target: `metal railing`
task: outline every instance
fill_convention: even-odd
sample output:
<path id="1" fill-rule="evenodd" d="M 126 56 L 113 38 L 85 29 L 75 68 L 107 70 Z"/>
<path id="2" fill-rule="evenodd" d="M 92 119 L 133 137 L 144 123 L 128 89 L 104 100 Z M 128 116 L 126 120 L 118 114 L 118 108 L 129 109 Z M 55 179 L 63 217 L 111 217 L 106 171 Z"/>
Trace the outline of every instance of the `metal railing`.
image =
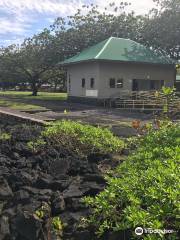
<path id="1" fill-rule="evenodd" d="M 131 109 L 150 110 L 163 110 L 164 106 L 166 103 L 166 98 L 162 93 L 152 90 L 154 91 L 130 91 L 126 90 L 128 91 L 122 91 L 119 93 L 113 94 L 106 102 L 106 106 L 110 106 L 108 107 L 115 106 L 116 108 L 127 109 Z M 177 93 L 176 95 L 172 101 L 170 102 L 169 107 L 173 110 L 180 111 L 180 99 Z"/>

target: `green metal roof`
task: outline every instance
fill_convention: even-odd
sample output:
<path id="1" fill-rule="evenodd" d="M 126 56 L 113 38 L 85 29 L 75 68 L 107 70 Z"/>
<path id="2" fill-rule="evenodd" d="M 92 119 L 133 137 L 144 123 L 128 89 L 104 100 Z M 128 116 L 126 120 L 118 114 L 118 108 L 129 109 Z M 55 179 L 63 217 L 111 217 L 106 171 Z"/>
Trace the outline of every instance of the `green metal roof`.
<path id="1" fill-rule="evenodd" d="M 80 53 L 71 58 L 68 59 L 60 63 L 62 65 L 67 65 L 80 62 L 94 60 L 106 60 L 113 61 L 134 62 L 140 62 L 158 64 L 174 64 L 173 60 L 172 60 L 168 57 L 156 53 L 152 50 L 134 41 L 127 39 L 111 37 L 110 38 L 103 41 L 91 47 L 86 49 Z"/>
<path id="2" fill-rule="evenodd" d="M 176 75 L 176 81 L 180 81 L 180 75 Z"/>

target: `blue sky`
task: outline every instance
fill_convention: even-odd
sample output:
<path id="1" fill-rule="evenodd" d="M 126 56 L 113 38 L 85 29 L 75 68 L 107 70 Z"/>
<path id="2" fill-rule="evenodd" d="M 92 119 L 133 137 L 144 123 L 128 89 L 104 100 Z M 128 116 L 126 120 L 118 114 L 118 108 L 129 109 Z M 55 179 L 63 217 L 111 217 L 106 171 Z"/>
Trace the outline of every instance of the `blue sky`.
<path id="1" fill-rule="evenodd" d="M 113 2 L 119 3 L 123 1 L 121 0 L 73 0 L 0 0 L 0 46 L 6 46 L 13 43 L 20 43 L 26 37 L 31 36 L 35 33 L 39 32 L 44 28 L 49 26 L 53 21 L 56 17 L 61 16 L 65 17 L 72 14 L 76 12 L 77 9 L 82 7 L 83 4 L 92 3 L 98 4 L 102 10 L 108 3 Z M 137 13 L 147 13 L 154 5 L 152 0 L 128 0 L 132 3 L 128 10 L 133 10 Z"/>

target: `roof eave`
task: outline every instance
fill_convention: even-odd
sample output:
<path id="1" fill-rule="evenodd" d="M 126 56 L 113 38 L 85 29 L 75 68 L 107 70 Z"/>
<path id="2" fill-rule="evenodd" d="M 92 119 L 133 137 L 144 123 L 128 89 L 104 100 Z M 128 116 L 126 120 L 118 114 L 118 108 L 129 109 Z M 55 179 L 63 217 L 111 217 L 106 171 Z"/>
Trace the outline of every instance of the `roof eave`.
<path id="1" fill-rule="evenodd" d="M 149 62 L 133 61 L 126 61 L 118 60 L 102 59 L 90 59 L 86 60 L 83 60 L 74 62 L 64 63 L 60 63 L 59 66 L 68 66 L 82 63 L 93 62 L 115 62 L 124 63 L 139 64 L 144 64 L 148 65 L 146 64 L 155 65 L 159 65 L 174 66 L 177 64 L 173 63 L 157 63 Z"/>

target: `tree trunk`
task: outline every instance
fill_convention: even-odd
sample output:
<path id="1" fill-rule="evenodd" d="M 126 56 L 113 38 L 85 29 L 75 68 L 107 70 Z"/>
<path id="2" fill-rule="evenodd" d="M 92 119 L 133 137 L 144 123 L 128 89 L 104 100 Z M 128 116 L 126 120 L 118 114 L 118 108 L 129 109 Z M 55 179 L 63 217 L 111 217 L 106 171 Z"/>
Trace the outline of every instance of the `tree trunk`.
<path id="1" fill-rule="evenodd" d="M 58 83 L 58 81 L 55 81 L 54 86 L 54 92 L 56 92 Z"/>
<path id="2" fill-rule="evenodd" d="M 67 78 L 64 77 L 63 80 L 63 91 L 67 91 Z"/>
<path id="3" fill-rule="evenodd" d="M 32 90 L 32 96 L 37 96 L 37 91 L 38 93 L 37 89 L 38 88 Z"/>
<path id="4" fill-rule="evenodd" d="M 38 87 L 36 83 L 36 81 L 37 80 L 33 79 L 31 87 L 32 91 L 32 96 L 37 96 L 38 91 Z"/>

